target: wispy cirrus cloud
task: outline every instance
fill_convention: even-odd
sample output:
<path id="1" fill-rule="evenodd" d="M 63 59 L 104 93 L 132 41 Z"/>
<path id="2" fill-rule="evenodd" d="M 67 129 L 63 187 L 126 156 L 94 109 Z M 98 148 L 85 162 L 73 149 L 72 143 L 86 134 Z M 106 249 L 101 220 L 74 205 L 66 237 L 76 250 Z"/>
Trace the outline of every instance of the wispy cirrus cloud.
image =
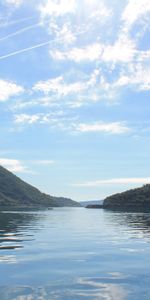
<path id="1" fill-rule="evenodd" d="M 72 127 L 72 125 L 76 120 L 77 118 L 78 117 L 65 114 L 63 111 L 55 111 L 57 112 L 46 113 L 26 114 L 16 114 L 14 117 L 14 124 L 19 127 L 22 128 L 23 128 L 27 126 L 39 125 L 43 126 L 47 126 L 52 129 L 56 129 L 68 131 L 71 131 Z"/>
<path id="2" fill-rule="evenodd" d="M 24 0 L 4 0 L 4 3 L 8 5 L 12 5 L 13 6 L 18 7 L 22 4 Z"/>
<path id="3" fill-rule="evenodd" d="M 122 134 L 130 132 L 130 128 L 126 126 L 124 122 L 112 122 L 110 123 L 104 122 L 100 121 L 102 122 L 96 122 L 89 124 L 84 123 L 76 124 L 74 127 L 75 131 L 83 133 L 100 133 L 117 134 Z"/>
<path id="4" fill-rule="evenodd" d="M 43 159 L 45 160 L 32 160 L 31 163 L 33 164 L 46 166 L 44 165 L 51 165 L 55 163 L 55 161 L 53 160 L 47 160 Z"/>
<path id="5" fill-rule="evenodd" d="M 23 112 L 30 109 L 43 108 L 49 107 L 50 108 L 56 108 L 59 112 L 60 106 L 60 104 L 55 97 L 51 97 L 50 95 L 45 95 L 42 97 L 32 98 L 28 100 L 22 99 L 18 99 L 14 102 L 16 103 L 11 103 L 11 105 L 9 107 L 10 110 L 14 113 L 22 111 Z"/>
<path id="6" fill-rule="evenodd" d="M 67 83 L 64 80 L 63 76 L 59 76 L 59 77 L 54 78 L 44 81 L 39 82 L 34 85 L 33 90 L 39 92 L 37 91 L 42 92 L 47 95 L 47 94 L 54 93 L 58 95 L 59 96 L 66 96 L 69 94 L 74 93 L 78 93 L 85 89 L 86 88 L 86 84 L 81 82 Z"/>
<path id="7" fill-rule="evenodd" d="M 42 119 L 43 121 L 43 118 L 41 118 L 41 114 L 34 114 L 30 115 L 26 114 L 19 114 L 15 116 L 15 123 L 18 124 L 28 124 L 30 125 L 36 123 Z"/>
<path id="8" fill-rule="evenodd" d="M 41 101 L 39 100 L 41 104 L 46 105 L 54 103 L 58 105 L 64 105 L 68 108 L 74 108 L 79 107 L 93 101 L 93 102 L 98 100 L 100 96 L 100 71 L 96 68 L 88 77 L 85 73 L 73 72 L 67 73 L 58 77 L 49 79 L 44 81 L 40 81 L 35 84 L 32 89 L 34 93 L 38 93 L 38 96 L 42 95 Z M 43 100 L 45 96 L 45 101 Z M 78 77 L 78 80 L 75 78 Z"/>
<path id="9" fill-rule="evenodd" d="M 82 187 L 96 187 L 104 185 L 120 185 L 137 184 L 145 184 L 150 183 L 150 177 L 146 177 L 140 178 L 141 177 L 136 177 L 134 178 L 116 178 L 108 179 L 104 179 L 93 181 L 85 182 L 81 183 L 77 183 L 73 184 L 73 186 Z"/>
<path id="10" fill-rule="evenodd" d="M 61 122 L 61 116 L 63 116 L 63 112 L 62 111 L 58 111 L 54 113 L 44 113 L 26 114 L 16 114 L 14 120 L 15 124 L 21 125 L 25 125 L 44 124 L 49 124 L 53 125 L 57 122 L 59 118 Z M 63 120 L 63 117 L 62 118 Z"/>
<path id="11" fill-rule="evenodd" d="M 77 116 L 72 117 L 70 116 L 64 115 L 63 111 L 52 113 L 48 113 L 26 114 L 21 114 L 15 115 L 15 119 L 14 121 L 16 125 L 21 126 L 27 126 L 27 125 L 31 126 L 35 124 L 48 125 L 52 128 L 54 127 L 63 130 L 67 131 L 71 133 L 79 133 L 83 134 L 88 133 L 93 133 L 110 134 L 117 135 L 129 133 L 131 132 L 131 129 L 127 126 L 125 122 L 104 122 L 102 121 L 90 123 L 80 123 L 80 122 Z"/>
<path id="12" fill-rule="evenodd" d="M 96 67 L 88 78 L 85 74 L 74 72 L 62 75 L 42 81 L 39 81 L 34 84 L 30 94 L 28 90 L 25 95 L 26 95 L 26 99 L 17 99 L 10 107 L 11 111 L 16 112 L 17 110 L 24 111 L 32 107 L 57 107 L 58 112 L 61 108 L 65 112 L 67 108 L 67 110 L 71 108 L 76 108 L 89 103 L 93 101 L 94 102 L 98 101 L 100 97 L 100 88 L 102 93 L 102 91 L 105 87 L 104 81 L 101 85 L 101 77 L 100 72 Z M 78 79 L 75 78 L 78 77 Z"/>

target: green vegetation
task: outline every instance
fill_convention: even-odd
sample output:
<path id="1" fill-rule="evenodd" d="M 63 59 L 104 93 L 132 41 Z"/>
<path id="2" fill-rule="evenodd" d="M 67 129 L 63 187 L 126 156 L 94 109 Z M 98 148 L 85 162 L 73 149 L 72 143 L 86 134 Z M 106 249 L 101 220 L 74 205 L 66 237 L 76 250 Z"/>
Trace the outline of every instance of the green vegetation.
<path id="1" fill-rule="evenodd" d="M 70 199 L 65 198 L 61 197 L 56 197 L 52 196 L 42 193 L 36 188 L 26 183 L 12 173 L 0 166 L 0 206 L 47 206 L 55 207 L 70 206 L 80 206 L 80 204 Z"/>
<path id="2" fill-rule="evenodd" d="M 150 211 L 150 184 L 147 184 L 143 186 L 144 187 L 129 190 L 122 193 L 119 193 L 106 198 L 104 201 L 103 206 L 103 208 L 108 209 L 116 210 L 121 211 L 133 211 L 146 212 Z"/>

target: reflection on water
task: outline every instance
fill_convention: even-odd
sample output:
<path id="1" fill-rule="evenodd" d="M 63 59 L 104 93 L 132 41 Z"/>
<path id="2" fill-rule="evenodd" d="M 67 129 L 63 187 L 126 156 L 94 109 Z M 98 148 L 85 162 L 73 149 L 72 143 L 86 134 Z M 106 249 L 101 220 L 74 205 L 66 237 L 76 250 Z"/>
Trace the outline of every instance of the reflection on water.
<path id="1" fill-rule="evenodd" d="M 40 299 L 38 300 L 51 299 L 74 300 L 87 299 L 92 300 L 90 299 L 105 300 L 103 299 L 110 300 L 122 300 L 126 299 L 127 294 L 123 287 L 118 284 L 110 283 L 104 282 L 103 278 L 101 283 L 101 278 L 79 278 L 77 283 L 69 289 L 68 286 L 64 284 L 63 290 L 59 287 L 51 286 L 32 288 L 28 286 L 24 287 L 15 287 L 11 289 L 2 288 L 1 293 L 2 299 L 9 300 L 9 299 L 26 300 L 35 300 Z"/>
<path id="2" fill-rule="evenodd" d="M 150 214 L 109 212 L 101 210 L 87 210 L 83 208 L 64 208 L 44 211 L 0 211 L 0 275 L 0 300 L 56 300 L 80 300 L 84 299 L 88 300 L 150 300 L 150 295 L 149 283 L 150 281 L 150 265 L 149 261 L 150 247 Z"/>
<path id="3" fill-rule="evenodd" d="M 93 298 L 100 299 L 104 299 L 121 300 L 125 299 L 126 295 L 127 295 L 125 290 L 124 289 L 120 284 L 120 281 L 117 285 L 118 278 L 108 277 L 109 278 L 82 278 L 80 279 L 80 283 L 81 287 L 80 288 L 76 293 L 77 296 L 85 297 L 91 299 L 95 299 Z M 115 278 L 115 283 L 113 282 L 114 280 Z"/>
<path id="4" fill-rule="evenodd" d="M 111 212 L 108 214 L 106 214 L 106 218 L 107 218 L 109 223 L 113 222 L 113 226 L 117 226 L 118 227 L 122 230 L 122 227 L 124 227 L 125 232 L 129 234 L 131 238 L 132 237 L 138 238 L 144 238 L 150 241 L 150 213 L 119 213 Z"/>
<path id="5" fill-rule="evenodd" d="M 25 228 L 29 228 L 29 226 L 35 222 L 37 218 L 37 216 L 35 213 L 27 212 L 4 211 L 0 213 L 0 250 L 9 250 L 18 249 L 23 247 L 23 242 L 29 239 L 27 239 L 27 235 L 21 231 L 22 227 L 25 231 Z"/>
<path id="6" fill-rule="evenodd" d="M 110 219 L 108 220 L 111 221 L 115 222 L 120 225 L 124 225 L 126 224 L 133 227 L 134 228 L 145 230 L 148 232 L 150 232 L 150 213 L 123 213 L 109 212 L 109 214 L 106 213 L 106 217 Z"/>
<path id="7" fill-rule="evenodd" d="M 115 273 L 103 278 L 78 278 L 76 282 L 69 287 L 65 282 L 59 282 L 59 285 L 55 286 L 50 285 L 43 287 L 38 287 L 34 288 L 29 286 L 8 288 L 1 287 L 1 295 L 5 300 L 12 299 L 17 299 L 22 300 L 24 299 L 29 300 L 33 299 L 37 300 L 52 299 L 76 300 L 81 299 L 94 299 L 101 300 L 105 299 L 110 300 L 122 300 L 126 299 L 127 293 L 122 285 L 123 276 L 120 274 L 115 275 Z"/>

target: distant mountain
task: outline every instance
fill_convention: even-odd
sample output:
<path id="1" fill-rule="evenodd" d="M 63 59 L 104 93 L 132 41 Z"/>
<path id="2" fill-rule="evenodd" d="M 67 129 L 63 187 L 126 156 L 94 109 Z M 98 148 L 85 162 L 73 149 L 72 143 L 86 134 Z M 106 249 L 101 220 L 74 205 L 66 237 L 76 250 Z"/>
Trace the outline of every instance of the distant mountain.
<path id="1" fill-rule="evenodd" d="M 81 206 L 86 207 L 90 205 L 102 205 L 103 204 L 103 200 L 92 200 L 90 201 L 82 201 L 80 202 Z"/>
<path id="2" fill-rule="evenodd" d="M 25 182 L 15 175 L 1 166 L 0 167 L 0 206 L 47 206 L 56 207 L 71 206 L 69 207 L 76 206 L 74 207 L 79 206 L 81 205 L 79 203 L 67 198 L 51 196 L 41 192 L 36 188 L 29 184 Z"/>
<path id="3" fill-rule="evenodd" d="M 129 211 L 150 212 L 150 184 L 147 184 L 143 186 L 144 187 L 129 190 L 124 192 L 113 195 L 108 197 L 104 200 L 103 207 L 104 209 L 108 209 L 120 211 Z"/>

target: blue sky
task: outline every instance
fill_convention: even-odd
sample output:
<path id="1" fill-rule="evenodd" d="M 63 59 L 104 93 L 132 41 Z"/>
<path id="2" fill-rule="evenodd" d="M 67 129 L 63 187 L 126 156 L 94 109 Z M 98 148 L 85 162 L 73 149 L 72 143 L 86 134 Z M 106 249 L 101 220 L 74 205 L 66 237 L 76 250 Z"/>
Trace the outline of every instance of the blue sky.
<path id="1" fill-rule="evenodd" d="M 149 103 L 150 77 L 150 0 L 39 0 L 0 0 L 0 7 L 0 137 L 0 164 L 12 171 L 23 179 L 47 193 L 58 196 L 66 196 L 76 200 L 104 199 L 108 195 L 145 184 L 150 182 L 150 107 Z"/>

